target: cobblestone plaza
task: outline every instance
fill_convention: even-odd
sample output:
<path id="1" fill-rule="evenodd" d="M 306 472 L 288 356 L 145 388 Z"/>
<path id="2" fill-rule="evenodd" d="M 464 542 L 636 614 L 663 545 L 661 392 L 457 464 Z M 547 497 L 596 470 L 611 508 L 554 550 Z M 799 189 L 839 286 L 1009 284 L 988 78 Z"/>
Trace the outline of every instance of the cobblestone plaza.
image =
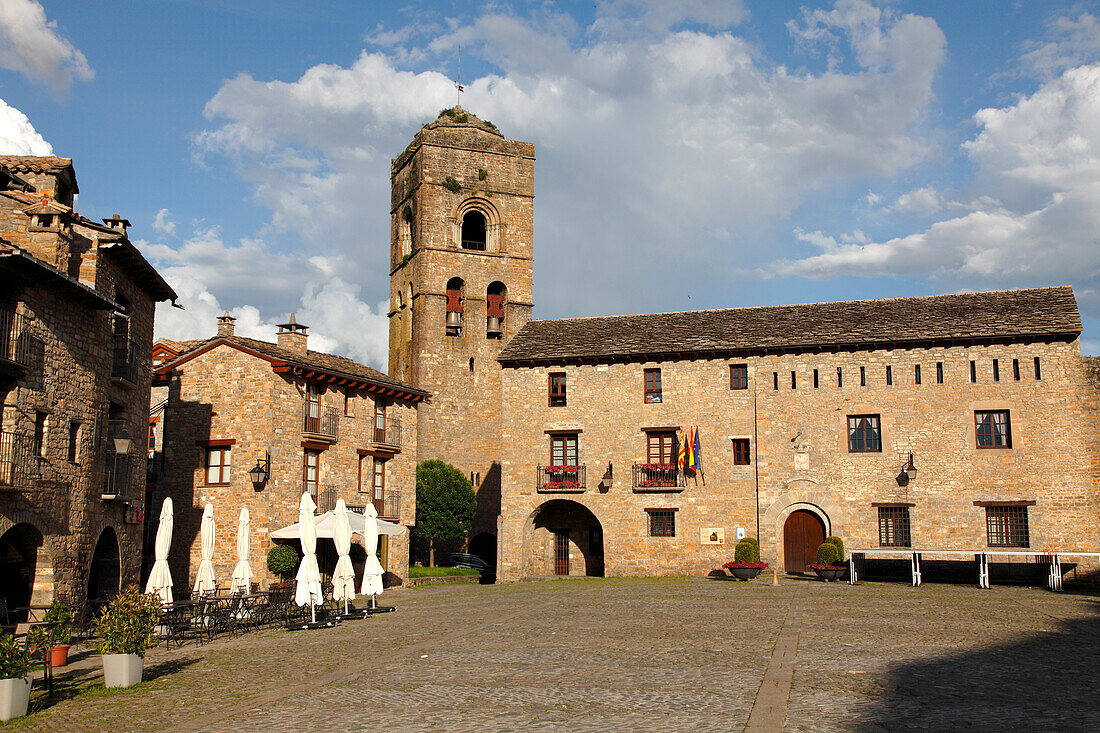
<path id="1" fill-rule="evenodd" d="M 52 701 L 35 692 L 31 715 L 0 729 L 55 731 L 270 731 L 334 730 L 453 731 L 618 731 L 622 730 L 765 731 L 1017 729 L 1080 731 L 1100 729 L 1096 684 L 1100 677 L 1100 596 L 1072 590 L 1057 595 L 1044 589 L 1002 586 L 984 590 L 959 585 L 835 584 L 788 578 L 776 589 L 767 582 L 740 583 L 694 578 L 580 579 L 487 586 L 458 586 L 395 590 L 384 597 L 398 612 L 313 632 L 260 631 L 203 645 L 148 653 L 145 684 L 125 690 L 104 691 L 98 657 L 92 655 L 61 672 Z"/>

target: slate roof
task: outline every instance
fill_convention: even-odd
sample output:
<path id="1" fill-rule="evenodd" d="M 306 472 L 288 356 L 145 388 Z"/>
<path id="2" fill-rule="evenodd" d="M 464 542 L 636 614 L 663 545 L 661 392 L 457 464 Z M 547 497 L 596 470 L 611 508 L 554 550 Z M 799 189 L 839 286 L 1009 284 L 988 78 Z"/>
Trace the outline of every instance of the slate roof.
<path id="1" fill-rule="evenodd" d="M 811 351 L 913 345 L 933 343 L 1017 340 L 1023 338 L 1074 338 L 1083 330 L 1071 286 L 1046 288 L 947 295 L 636 315 L 531 321 L 522 328 L 501 353 L 498 360 L 506 366 L 579 360 L 598 360 L 716 356 L 770 352 Z"/>
<path id="2" fill-rule="evenodd" d="M 239 346 L 273 360 L 294 366 L 363 381 L 400 391 L 412 395 L 428 397 L 429 393 L 398 381 L 372 368 L 341 356 L 309 350 L 304 354 L 279 347 L 273 343 L 233 335 L 225 337 L 218 336 L 198 341 L 174 342 L 188 349 L 170 362 L 166 362 L 155 370 L 158 374 L 166 375 L 176 366 L 188 361 L 199 353 L 221 342 Z"/>

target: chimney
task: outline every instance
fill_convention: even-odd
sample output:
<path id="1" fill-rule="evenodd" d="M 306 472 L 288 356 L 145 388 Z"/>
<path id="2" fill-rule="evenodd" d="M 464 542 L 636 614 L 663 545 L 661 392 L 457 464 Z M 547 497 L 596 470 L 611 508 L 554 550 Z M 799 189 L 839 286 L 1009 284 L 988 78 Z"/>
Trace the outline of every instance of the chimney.
<path id="1" fill-rule="evenodd" d="M 307 334 L 308 326 L 303 325 L 296 322 L 294 313 L 292 313 L 288 322 L 277 326 L 279 330 L 277 334 L 278 346 L 287 350 L 304 355 L 307 351 Z"/>
<path id="2" fill-rule="evenodd" d="M 227 311 L 217 318 L 218 325 L 217 332 L 217 337 L 230 337 L 234 336 L 235 326 L 235 318 L 233 317 Z"/>
<path id="3" fill-rule="evenodd" d="M 102 220 L 109 228 L 116 231 L 125 236 L 127 233 L 127 228 L 132 225 L 127 219 L 121 218 L 119 214 L 114 214 L 112 218 Z"/>

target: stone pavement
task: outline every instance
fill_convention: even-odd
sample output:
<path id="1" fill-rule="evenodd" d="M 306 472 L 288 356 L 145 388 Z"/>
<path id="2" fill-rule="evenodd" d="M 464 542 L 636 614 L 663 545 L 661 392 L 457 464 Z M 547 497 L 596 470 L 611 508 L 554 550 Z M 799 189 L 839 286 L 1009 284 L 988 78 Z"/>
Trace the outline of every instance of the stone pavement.
<path id="1" fill-rule="evenodd" d="M 957 730 L 970 729 L 1100 730 L 1100 597 L 1005 586 L 982 591 L 965 586 L 873 584 L 853 586 L 784 578 L 781 586 L 688 578 L 560 580 L 495 586 L 448 586 L 395 590 L 384 597 L 398 612 L 311 632 L 262 631 L 202 646 L 150 652 L 146 666 L 153 679 L 129 690 L 103 691 L 97 659 L 62 676 L 55 701 L 32 700 L 41 711 L 1 729 L 53 731 L 301 731 L 305 730 L 484 731 L 626 731 L 644 729 L 707 731 Z"/>

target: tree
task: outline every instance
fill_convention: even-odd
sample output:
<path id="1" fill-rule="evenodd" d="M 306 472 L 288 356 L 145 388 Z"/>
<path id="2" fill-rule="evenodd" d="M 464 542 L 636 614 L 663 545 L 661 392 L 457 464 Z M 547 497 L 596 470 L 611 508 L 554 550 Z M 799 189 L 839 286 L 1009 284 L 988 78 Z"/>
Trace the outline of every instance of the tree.
<path id="1" fill-rule="evenodd" d="M 418 465 L 416 473 L 416 534 L 429 545 L 429 563 L 434 566 L 434 548 L 436 542 L 447 543 L 464 540 L 469 534 L 476 509 L 476 497 L 470 480 L 458 469 L 440 460 L 428 460 Z"/>

